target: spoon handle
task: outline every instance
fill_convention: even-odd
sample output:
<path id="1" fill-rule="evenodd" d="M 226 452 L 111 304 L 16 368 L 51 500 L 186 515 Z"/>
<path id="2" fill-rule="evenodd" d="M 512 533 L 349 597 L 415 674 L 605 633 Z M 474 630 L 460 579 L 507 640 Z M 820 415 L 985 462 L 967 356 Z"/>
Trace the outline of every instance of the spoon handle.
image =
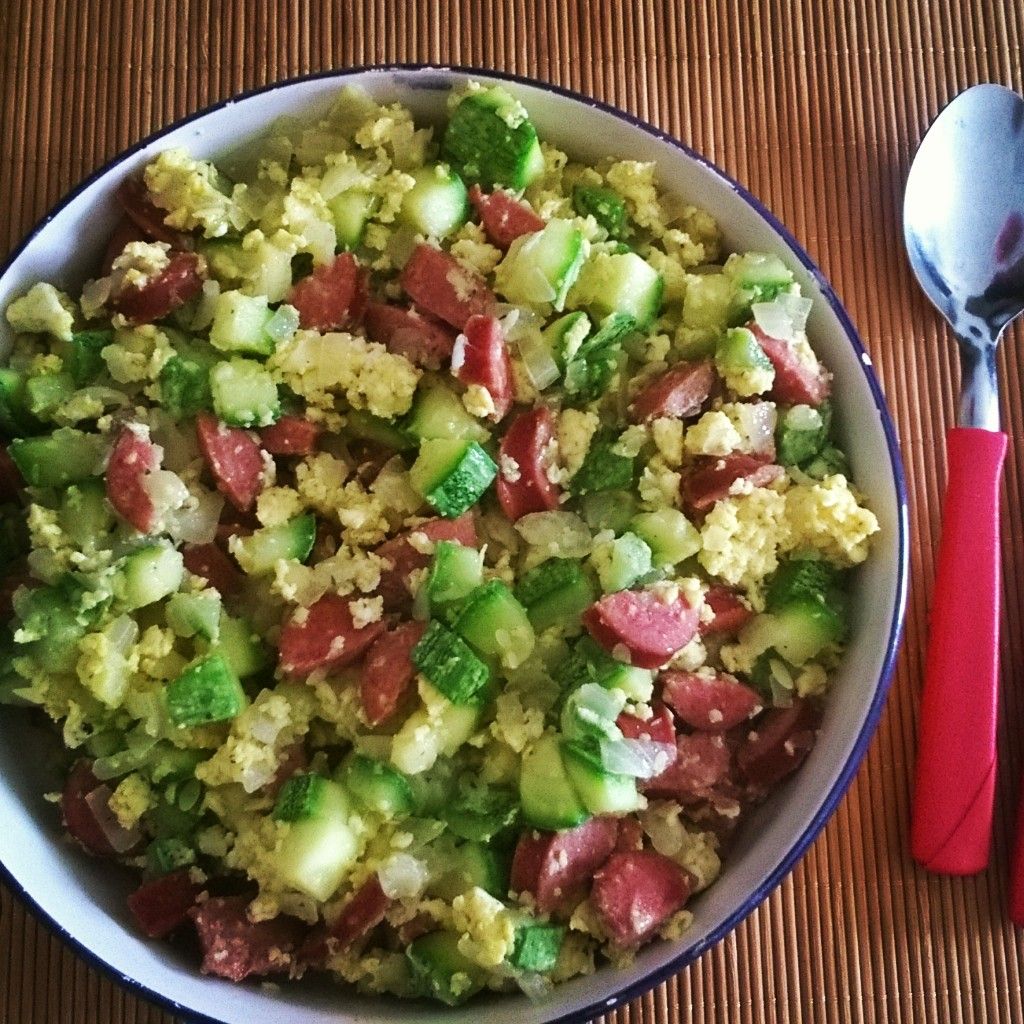
<path id="1" fill-rule="evenodd" d="M 958 426 L 947 432 L 948 477 L 942 512 L 942 528 L 935 585 L 932 596 L 930 632 L 920 713 L 919 739 L 911 834 L 912 855 L 927 870 L 960 876 L 983 870 L 988 860 L 996 767 L 996 732 L 1000 590 L 999 532 L 999 484 L 1007 443 L 1006 433 Z"/>

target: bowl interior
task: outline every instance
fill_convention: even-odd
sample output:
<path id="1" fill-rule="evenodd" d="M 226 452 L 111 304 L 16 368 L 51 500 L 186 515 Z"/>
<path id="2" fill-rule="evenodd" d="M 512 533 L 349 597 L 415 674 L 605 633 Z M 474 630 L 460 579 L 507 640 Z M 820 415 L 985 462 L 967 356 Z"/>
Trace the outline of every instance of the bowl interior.
<path id="1" fill-rule="evenodd" d="M 505 84 L 526 103 L 540 134 L 579 160 L 609 154 L 658 162 L 661 186 L 710 211 L 722 224 L 730 248 L 776 251 L 794 268 L 806 294 L 815 300 L 808 329 L 817 350 L 834 373 L 837 423 L 857 481 L 882 524 L 870 561 L 857 572 L 851 644 L 832 691 L 819 741 L 802 771 L 748 821 L 719 881 L 693 903 L 694 926 L 682 940 L 649 946 L 627 970 L 608 968 L 560 987 L 544 1002 L 530 1003 L 523 997 L 492 998 L 484 1011 L 494 1024 L 532 1024 L 568 1017 L 587 1017 L 640 990 L 717 940 L 757 904 L 792 865 L 831 812 L 864 751 L 880 709 L 900 625 L 905 581 L 905 515 L 898 458 L 888 417 L 866 358 L 834 297 L 808 260 L 733 183 L 695 156 L 628 119 L 544 86 L 515 81 Z M 307 983 L 270 990 L 201 978 L 188 952 L 141 940 L 128 923 L 124 900 L 132 885 L 129 875 L 85 856 L 61 838 L 56 810 L 42 796 L 58 786 L 54 735 L 5 708 L 0 721 L 0 858 L 15 883 L 68 937 L 121 976 L 187 1011 L 227 1024 L 270 1018 L 277 1024 L 309 1024 L 314 1021 L 471 1020 L 481 1014 L 481 1004 L 455 1011 L 356 996 L 329 984 Z M 441 69 L 382 69 L 319 77 L 281 85 L 213 109 L 134 149 L 79 190 L 30 238 L 0 278 L 0 309 L 38 279 L 52 280 L 75 292 L 95 266 L 118 213 L 112 194 L 116 184 L 162 149 L 181 144 L 200 156 L 215 156 L 238 146 L 282 114 L 307 116 L 329 106 L 344 83 L 360 86 L 380 100 L 401 101 L 424 121 L 438 123 L 443 116 L 446 89 L 468 77 L 466 73 Z"/>

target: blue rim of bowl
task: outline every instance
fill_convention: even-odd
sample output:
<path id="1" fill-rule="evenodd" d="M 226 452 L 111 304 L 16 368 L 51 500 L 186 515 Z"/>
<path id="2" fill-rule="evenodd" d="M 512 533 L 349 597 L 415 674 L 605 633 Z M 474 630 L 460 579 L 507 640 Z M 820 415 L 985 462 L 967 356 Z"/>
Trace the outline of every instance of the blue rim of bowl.
<path id="1" fill-rule="evenodd" d="M 101 166 L 71 190 L 39 220 L 0 266 L 1 280 L 41 230 L 85 190 L 131 156 L 179 128 L 232 104 L 300 83 L 335 78 L 343 85 L 344 79 L 365 73 L 416 74 L 422 73 L 457 74 L 506 81 L 550 92 L 613 116 L 679 150 L 727 184 L 783 238 L 822 292 L 855 352 L 882 423 L 896 494 L 898 534 L 896 597 L 885 654 L 875 693 L 847 763 L 810 822 L 782 859 L 735 912 L 699 942 L 612 996 L 548 1019 L 547 1024 L 582 1024 L 634 999 L 679 972 L 731 932 L 783 881 L 823 828 L 847 790 L 866 753 L 881 714 L 892 679 L 903 630 L 908 587 L 908 509 L 907 490 L 895 427 L 870 359 L 849 316 L 826 278 L 798 241 L 758 198 L 703 156 L 679 140 L 626 111 L 561 86 L 517 74 L 471 66 L 411 63 L 363 66 L 316 72 L 275 82 L 234 95 L 184 117 L 148 135 Z M 0 875 L 13 893 L 84 959 L 127 988 L 164 1009 L 198 1024 L 225 1024 L 221 1021 L 178 1003 L 110 965 L 46 913 L 0 861 Z M 428 83 L 408 82 L 409 87 L 434 88 Z"/>

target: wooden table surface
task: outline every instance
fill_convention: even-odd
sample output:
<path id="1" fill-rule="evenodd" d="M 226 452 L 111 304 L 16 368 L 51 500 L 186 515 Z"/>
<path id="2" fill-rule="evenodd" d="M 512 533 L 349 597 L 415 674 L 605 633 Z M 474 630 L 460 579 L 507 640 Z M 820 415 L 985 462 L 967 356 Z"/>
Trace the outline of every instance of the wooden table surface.
<path id="1" fill-rule="evenodd" d="M 1016 724 L 1024 712 L 1021 569 L 1024 565 L 1024 444 L 1010 450 L 1005 478 L 1003 560 L 1005 578 L 1000 781 L 992 864 L 984 874 L 961 880 L 925 876 L 906 851 L 909 790 L 926 614 L 943 481 L 943 432 L 954 413 L 957 371 L 951 347 L 936 315 L 914 287 L 901 247 L 899 205 L 908 162 L 927 123 L 953 94 L 978 81 L 999 81 L 1021 91 L 1024 6 L 1019 0 L 434 0 L 407 3 L 367 0 L 0 0 L 0 249 L 8 249 L 76 181 L 148 132 L 239 90 L 314 70 L 384 62 L 460 63 L 516 71 L 589 93 L 645 118 L 697 148 L 767 201 L 829 275 L 869 347 L 899 427 L 911 487 L 913 584 L 904 648 L 882 723 L 856 781 L 826 830 L 790 877 L 740 928 L 677 978 L 612 1016 L 629 1024 L 805 1022 L 1020 1022 L 1023 1018 L 1020 936 L 1004 920 L 1008 840 L 1024 743 Z M 157 1024 L 171 1019 L 89 969 L 0 889 L 0 1024 Z M 1024 435 L 1019 331 L 1002 345 L 1003 415 L 1011 435 Z"/>

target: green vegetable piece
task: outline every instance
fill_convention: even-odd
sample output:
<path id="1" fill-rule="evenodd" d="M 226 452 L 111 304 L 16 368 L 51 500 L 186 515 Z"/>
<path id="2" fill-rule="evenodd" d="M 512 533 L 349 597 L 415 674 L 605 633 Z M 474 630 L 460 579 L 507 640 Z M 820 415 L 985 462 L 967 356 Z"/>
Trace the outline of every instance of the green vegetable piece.
<path id="1" fill-rule="evenodd" d="M 664 281 L 660 273 L 635 252 L 628 251 L 611 253 L 599 252 L 591 257 L 581 271 L 572 296 L 572 305 L 586 309 L 594 318 L 606 318 L 616 314 L 632 317 L 636 329 L 645 329 L 651 325 L 660 311 L 664 290 Z"/>
<path id="2" fill-rule="evenodd" d="M 634 533 L 627 532 L 607 543 L 595 546 L 591 559 L 604 593 L 611 593 L 628 588 L 652 570 L 652 556 L 650 546 Z"/>
<path id="3" fill-rule="evenodd" d="M 455 835 L 467 840 L 486 843 L 511 826 L 518 816 L 518 800 L 513 792 L 499 788 L 476 788 L 458 795 L 441 810 L 450 831 Z"/>
<path id="4" fill-rule="evenodd" d="M 220 419 L 229 425 L 245 427 L 258 427 L 272 425 L 280 415 L 280 402 L 276 384 L 270 372 L 260 363 L 250 359 L 234 358 L 228 361 L 216 364 L 210 372 L 210 385 L 214 409 Z"/>
<path id="5" fill-rule="evenodd" d="M 543 307 L 550 303 L 557 312 L 564 308 L 567 295 L 585 261 L 585 241 L 582 231 L 571 221 L 554 217 L 539 231 L 521 236 L 513 241 L 505 257 L 495 270 L 495 289 L 511 303 Z"/>
<path id="6" fill-rule="evenodd" d="M 727 330 L 718 343 L 715 355 L 715 364 L 720 374 L 727 377 L 729 373 L 755 370 L 773 370 L 773 365 L 764 352 L 752 331 L 744 327 L 735 327 Z"/>
<path id="7" fill-rule="evenodd" d="M 350 188 L 338 194 L 326 203 L 332 214 L 340 249 L 353 250 L 360 245 L 368 221 L 380 206 L 380 196 L 359 188 Z"/>
<path id="8" fill-rule="evenodd" d="M 294 775 L 286 781 L 279 794 L 272 813 L 275 820 L 289 822 L 301 821 L 314 817 L 319 811 L 323 803 L 328 781 L 324 776 L 313 773 Z"/>
<path id="9" fill-rule="evenodd" d="M 441 541 L 436 544 L 428 574 L 416 595 L 416 606 L 413 610 L 425 618 L 431 616 L 443 618 L 454 611 L 454 606 L 483 583 L 483 552 L 449 541 Z"/>
<path id="10" fill-rule="evenodd" d="M 268 356 L 276 350 L 274 340 L 266 332 L 266 327 L 273 314 L 269 308 L 266 296 L 250 296 L 234 290 L 220 293 L 214 303 L 214 314 L 209 336 L 210 344 L 222 352 Z"/>
<path id="11" fill-rule="evenodd" d="M 28 645 L 28 652 L 45 669 L 55 672 L 73 672 L 78 658 L 77 643 L 102 611 L 102 606 L 87 609 L 83 586 L 72 578 L 67 578 L 57 585 L 20 590 L 15 594 L 14 607 L 21 624 L 14 637 L 16 643 Z"/>
<path id="12" fill-rule="evenodd" d="M 592 604 L 596 596 L 594 587 L 578 561 L 566 559 L 549 559 L 525 574 L 517 585 L 515 595 L 526 608 L 531 623 L 538 634 L 557 624 L 572 625 L 577 623 L 584 610 Z"/>
<path id="13" fill-rule="evenodd" d="M 410 433 L 397 424 L 362 410 L 349 410 L 346 414 L 347 432 L 354 437 L 380 444 L 398 451 L 405 451 L 415 447 L 415 442 Z"/>
<path id="14" fill-rule="evenodd" d="M 564 373 L 568 361 L 572 359 L 591 330 L 592 325 L 586 313 L 581 310 L 577 310 L 565 314 L 552 322 L 540 332 L 542 339 L 560 371 Z"/>
<path id="15" fill-rule="evenodd" d="M 589 812 L 596 815 L 629 813 L 643 807 L 643 799 L 637 792 L 635 779 L 631 776 L 606 772 L 601 764 L 600 759 L 579 743 L 562 742 L 562 756 L 566 771 L 580 799 Z"/>
<path id="16" fill-rule="evenodd" d="M 155 876 L 162 876 L 195 863 L 196 859 L 195 851 L 186 843 L 177 837 L 167 837 L 160 839 L 155 839 L 148 846 L 146 852 L 146 863 L 148 874 Z"/>
<path id="17" fill-rule="evenodd" d="M 798 599 L 809 598 L 828 603 L 833 590 L 838 585 L 838 570 L 828 562 L 820 559 L 800 558 L 792 558 L 782 564 L 772 577 L 766 592 L 766 606 L 769 611 L 774 611 Z"/>
<path id="18" fill-rule="evenodd" d="M 557 963 L 560 954 L 565 932 L 564 926 L 553 924 L 530 923 L 519 926 L 516 931 L 514 946 L 508 960 L 512 967 L 523 972 L 544 974 L 553 970 Z"/>
<path id="19" fill-rule="evenodd" d="M 198 412 L 212 410 L 213 403 L 210 381 L 210 368 L 213 364 L 213 357 L 181 352 L 171 357 L 163 366 L 159 376 L 160 402 L 167 411 L 177 418 L 193 417 Z"/>
<path id="20" fill-rule="evenodd" d="M 613 449 L 616 443 L 616 438 L 606 437 L 593 442 L 580 468 L 570 482 L 570 490 L 577 495 L 585 495 L 592 492 L 616 490 L 627 490 L 632 487 L 634 472 L 634 459 L 617 453 Z"/>
<path id="21" fill-rule="evenodd" d="M 698 553 L 701 547 L 700 533 L 681 511 L 671 508 L 663 508 L 656 511 L 636 514 L 630 521 L 630 529 L 646 542 L 651 549 L 653 564 L 657 567 L 674 566 Z"/>
<path id="22" fill-rule="evenodd" d="M 106 497 L 106 489 L 103 482 L 95 477 L 70 486 L 61 495 L 59 510 L 59 522 L 62 530 L 82 549 L 104 545 L 116 524 L 116 519 Z"/>
<path id="23" fill-rule="evenodd" d="M 102 470 L 103 438 L 66 427 L 61 427 L 46 436 L 14 439 L 9 446 L 9 453 L 29 486 L 62 488 L 98 475 Z"/>
<path id="24" fill-rule="evenodd" d="M 532 654 L 536 637 L 525 608 L 520 604 L 506 584 L 500 580 L 491 580 L 468 595 L 452 627 L 485 658 L 499 660 L 505 668 L 516 668 Z"/>
<path id="25" fill-rule="evenodd" d="M 653 673 L 649 670 L 623 664 L 610 656 L 590 636 L 584 636 L 576 644 L 566 659 L 558 666 L 553 674 L 563 692 L 570 692 L 589 682 L 597 683 L 607 689 L 620 689 L 631 701 L 646 702 L 650 700 L 653 689 Z"/>
<path id="26" fill-rule="evenodd" d="M 490 436 L 486 428 L 467 411 L 460 397 L 450 388 L 435 377 L 426 377 L 418 388 L 403 432 L 421 440 L 434 439 L 466 439 L 485 443 Z"/>
<path id="27" fill-rule="evenodd" d="M 793 274 L 775 254 L 748 252 L 743 254 L 735 253 L 728 258 L 723 269 L 724 274 L 732 281 L 736 291 L 737 310 L 734 314 L 734 321 L 743 322 L 749 312 L 750 305 L 757 302 L 769 302 L 781 292 L 787 290 L 793 282 Z"/>
<path id="28" fill-rule="evenodd" d="M 400 218 L 414 230 L 424 235 L 439 239 L 446 237 L 466 222 L 469 214 L 469 203 L 467 190 L 461 178 L 449 168 L 442 164 L 423 166 L 410 173 L 416 184 L 403 195 L 399 214 Z"/>
<path id="29" fill-rule="evenodd" d="M 70 374 L 62 372 L 29 377 L 25 384 L 26 407 L 31 415 L 43 420 L 49 420 L 61 405 L 73 396 L 75 389 L 75 382 Z"/>
<path id="30" fill-rule="evenodd" d="M 270 665 L 270 654 L 261 637 L 247 620 L 221 613 L 217 648 L 240 679 L 244 679 L 257 674 Z"/>
<path id="31" fill-rule="evenodd" d="M 168 713 L 173 726 L 184 728 L 234 719 L 246 705 L 246 698 L 238 677 L 222 654 L 214 652 L 194 663 L 167 686 L 166 695 Z"/>
<path id="32" fill-rule="evenodd" d="M 531 826 L 544 829 L 562 829 L 575 827 L 590 817 L 567 774 L 558 739 L 555 735 L 545 734 L 524 753 L 520 777 L 519 795 L 524 819 Z"/>
<path id="33" fill-rule="evenodd" d="M 316 536 L 316 520 L 314 514 L 306 513 L 276 526 L 264 527 L 245 537 L 240 537 L 233 543 L 232 550 L 243 570 L 250 575 L 265 575 L 273 572 L 276 565 L 280 560 L 293 560 L 304 563 L 312 551 Z"/>
<path id="34" fill-rule="evenodd" d="M 486 971 L 458 950 L 458 937 L 455 933 L 439 931 L 415 939 L 407 948 L 406 955 L 415 976 L 428 993 L 441 1002 L 452 1007 L 465 1002 L 484 986 L 486 979 Z"/>
<path id="35" fill-rule="evenodd" d="M 138 609 L 154 603 L 178 590 L 184 577 L 184 565 L 182 553 L 165 542 L 142 546 L 127 556 L 120 562 L 120 571 L 116 581 L 116 589 L 118 596 L 128 610 Z"/>
<path id="36" fill-rule="evenodd" d="M 487 666 L 473 651 L 461 637 L 438 622 L 433 621 L 412 651 L 412 660 L 417 669 L 452 703 L 467 705 L 476 703 L 484 693 L 490 680 L 490 672 Z"/>
<path id="37" fill-rule="evenodd" d="M 803 472 L 814 479 L 821 480 L 833 475 L 842 475 L 849 478 L 850 472 L 848 460 L 842 451 L 831 445 L 826 445 L 821 451 L 802 467 Z"/>
<path id="38" fill-rule="evenodd" d="M 27 398 L 24 375 L 10 368 L 0 367 L 0 425 L 5 435 L 15 437 L 31 433 L 39 427 L 29 413 L 27 407 Z"/>
<path id="39" fill-rule="evenodd" d="M 363 807 L 389 819 L 411 814 L 414 807 L 413 792 L 406 777 L 389 765 L 360 754 L 352 754 L 344 764 L 340 780 L 352 795 Z"/>
<path id="40" fill-rule="evenodd" d="M 577 213 L 584 217 L 592 215 L 599 226 L 603 228 L 611 239 L 622 239 L 629 234 L 626 210 L 624 201 L 614 190 L 604 187 L 578 185 L 573 191 L 573 205 Z"/>
<path id="41" fill-rule="evenodd" d="M 73 333 L 68 352 L 64 358 L 65 369 L 70 373 L 76 385 L 80 387 L 93 382 L 105 372 L 105 364 L 102 358 L 102 349 L 113 343 L 113 330 L 88 330 Z"/>
<path id="42" fill-rule="evenodd" d="M 579 511 L 590 529 L 595 532 L 609 530 L 617 534 L 628 529 L 639 505 L 637 497 L 631 490 L 600 490 L 584 494 L 579 500 Z M 632 483 L 632 473 L 629 481 Z"/>
<path id="43" fill-rule="evenodd" d="M 410 470 L 410 483 L 444 517 L 454 519 L 473 506 L 490 486 L 497 475 L 497 465 L 480 445 L 474 441 L 437 439 L 421 441 L 419 456 Z"/>
<path id="44" fill-rule="evenodd" d="M 619 364 L 623 343 L 627 335 L 637 329 L 637 319 L 629 313 L 618 312 L 611 314 L 602 321 L 597 331 L 583 340 L 576 353 L 566 364 L 564 379 L 566 393 L 583 401 L 588 401 L 600 396 L 608 385 Z"/>
<path id="45" fill-rule="evenodd" d="M 488 190 L 497 185 L 506 185 L 515 190 L 523 189 L 543 172 L 544 163 L 535 128 L 520 103 L 501 87 L 493 87 L 486 90 L 469 94 L 461 101 L 452 114 L 442 142 L 442 155 L 466 182 L 479 184 Z"/>
<path id="46" fill-rule="evenodd" d="M 172 594 L 167 603 L 165 613 L 168 626 L 179 636 L 187 638 L 197 635 L 210 642 L 215 644 L 219 638 L 222 607 L 220 595 L 215 591 L 207 590 L 197 593 L 180 592 Z"/>

